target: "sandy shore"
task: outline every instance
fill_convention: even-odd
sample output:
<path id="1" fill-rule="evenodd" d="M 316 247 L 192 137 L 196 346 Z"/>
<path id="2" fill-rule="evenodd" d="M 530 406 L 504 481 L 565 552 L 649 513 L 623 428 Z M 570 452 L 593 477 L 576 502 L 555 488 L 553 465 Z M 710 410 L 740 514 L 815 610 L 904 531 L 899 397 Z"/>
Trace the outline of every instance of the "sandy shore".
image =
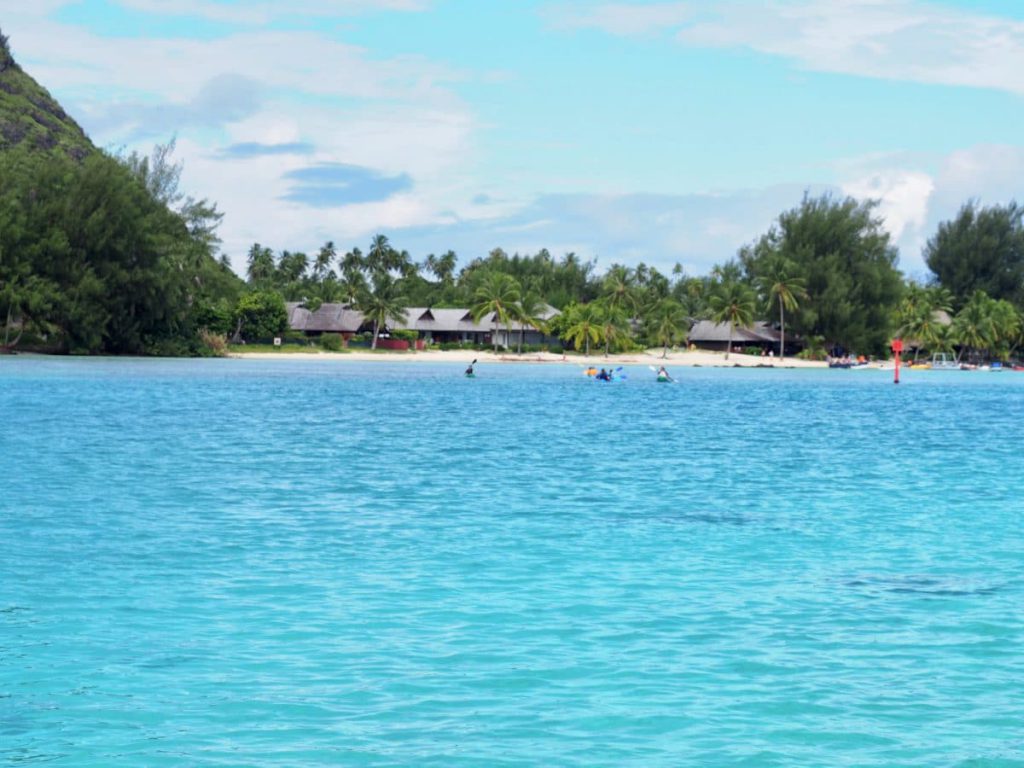
<path id="1" fill-rule="evenodd" d="M 669 367 L 753 367 L 762 366 L 796 368 L 818 368 L 827 367 L 826 363 L 788 358 L 784 360 L 732 353 L 727 362 L 724 353 L 703 351 L 688 351 L 670 352 L 667 358 L 663 359 L 660 350 L 650 350 L 646 352 L 612 355 L 606 358 L 602 355 L 570 355 L 562 356 L 545 352 L 524 354 L 481 352 L 469 350 L 451 350 L 409 353 L 356 351 L 341 353 L 317 352 L 287 353 L 234 353 L 232 357 L 250 359 L 304 360 L 311 359 L 323 360 L 428 363 L 468 363 L 475 359 L 481 364 L 529 364 L 560 363 L 601 366 L 636 365 L 665 365 Z"/>

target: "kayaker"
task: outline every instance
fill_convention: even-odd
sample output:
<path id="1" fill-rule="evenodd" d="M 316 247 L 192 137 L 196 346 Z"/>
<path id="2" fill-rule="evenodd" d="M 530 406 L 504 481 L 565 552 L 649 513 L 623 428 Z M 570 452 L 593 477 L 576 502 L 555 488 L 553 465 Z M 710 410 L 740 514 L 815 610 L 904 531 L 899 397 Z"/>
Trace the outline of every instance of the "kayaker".
<path id="1" fill-rule="evenodd" d="M 595 378 L 599 380 L 606 381 L 611 381 L 611 377 L 610 373 L 603 368 L 601 368 L 599 372 Z"/>
<path id="2" fill-rule="evenodd" d="M 669 374 L 664 366 L 661 366 L 657 373 L 658 380 L 673 381 L 672 377 Z"/>

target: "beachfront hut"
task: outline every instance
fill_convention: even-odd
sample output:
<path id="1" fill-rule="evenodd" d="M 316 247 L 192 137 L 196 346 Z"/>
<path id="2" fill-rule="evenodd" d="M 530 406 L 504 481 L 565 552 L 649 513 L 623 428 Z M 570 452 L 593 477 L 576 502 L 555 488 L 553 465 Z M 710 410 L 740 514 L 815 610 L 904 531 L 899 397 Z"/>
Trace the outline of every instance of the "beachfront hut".
<path id="1" fill-rule="evenodd" d="M 491 343 L 492 323 L 489 318 L 482 318 L 479 323 L 474 320 L 470 311 L 464 308 L 445 308 L 411 307 L 406 309 L 406 317 L 404 321 L 392 319 L 388 324 L 389 330 L 412 330 L 417 332 L 420 338 L 429 343 L 460 343 L 487 344 Z"/>
<path id="2" fill-rule="evenodd" d="M 748 347 L 756 347 L 766 352 L 773 351 L 777 354 L 780 336 L 779 331 L 766 322 L 758 322 L 747 328 L 735 326 L 732 331 L 732 344 L 734 350 L 741 350 Z M 700 320 L 692 327 L 688 335 L 688 343 L 702 349 L 725 351 L 729 342 L 729 323 L 717 323 L 707 320 Z M 794 354 L 800 346 L 798 339 L 792 338 L 787 333 L 786 346 L 786 354 Z"/>
<path id="3" fill-rule="evenodd" d="M 312 312 L 301 303 L 290 302 L 285 304 L 288 314 L 288 325 L 291 330 L 301 332 L 308 336 L 319 336 L 325 333 L 337 333 L 348 339 L 360 330 L 364 323 L 363 314 L 353 309 L 348 305 L 336 303 L 324 303 Z"/>
<path id="4" fill-rule="evenodd" d="M 510 321 L 508 329 L 503 325 L 497 327 L 492 317 L 491 323 L 495 325 L 495 331 L 498 345 L 507 348 L 516 348 L 520 342 L 520 336 L 522 332 L 522 344 L 527 345 L 545 345 L 560 344 L 558 337 L 550 336 L 528 324 L 524 324 L 518 321 Z M 545 323 L 560 315 L 560 311 L 551 305 L 545 304 L 543 309 L 538 318 Z"/>

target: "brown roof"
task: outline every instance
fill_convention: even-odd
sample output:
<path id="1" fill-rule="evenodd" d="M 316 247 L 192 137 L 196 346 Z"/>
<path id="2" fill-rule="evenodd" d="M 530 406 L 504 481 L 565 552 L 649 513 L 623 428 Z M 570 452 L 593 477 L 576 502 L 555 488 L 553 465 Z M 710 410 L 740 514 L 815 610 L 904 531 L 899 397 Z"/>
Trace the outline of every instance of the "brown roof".
<path id="1" fill-rule="evenodd" d="M 733 343 L 779 343 L 779 332 L 766 323 L 760 321 L 747 328 L 733 326 L 731 339 Z M 696 323 L 688 334 L 689 341 L 694 343 L 707 342 L 718 342 L 729 343 L 729 327 L 727 323 L 717 323 L 707 320 L 701 320 Z"/>
<path id="2" fill-rule="evenodd" d="M 333 303 L 324 303 L 316 311 L 310 312 L 302 303 L 286 303 L 289 327 L 293 330 L 312 332 L 356 333 L 363 324 L 363 314 L 352 309 L 348 305 Z"/>

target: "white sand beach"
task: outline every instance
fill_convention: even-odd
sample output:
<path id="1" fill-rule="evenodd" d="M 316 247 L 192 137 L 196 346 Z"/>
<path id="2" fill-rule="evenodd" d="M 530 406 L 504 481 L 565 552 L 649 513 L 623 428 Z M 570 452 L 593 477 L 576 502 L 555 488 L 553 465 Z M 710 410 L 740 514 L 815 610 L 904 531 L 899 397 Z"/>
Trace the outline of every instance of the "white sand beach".
<path id="1" fill-rule="evenodd" d="M 316 351 L 279 353 L 275 352 L 232 353 L 231 357 L 250 359 L 302 360 L 307 359 L 369 362 L 450 363 L 468 363 L 475 359 L 481 364 L 538 364 L 561 363 L 601 366 L 618 365 L 661 365 L 681 367 L 740 367 L 825 368 L 827 364 L 821 361 L 809 361 L 788 357 L 784 360 L 733 353 L 726 361 L 724 353 L 700 350 L 671 352 L 663 359 L 661 349 L 652 349 L 645 352 L 612 355 L 592 354 L 588 356 L 571 354 L 563 356 L 546 352 L 517 355 L 513 352 L 498 353 L 468 350 L 409 352 L 396 352 L 357 350 L 341 353 Z"/>

